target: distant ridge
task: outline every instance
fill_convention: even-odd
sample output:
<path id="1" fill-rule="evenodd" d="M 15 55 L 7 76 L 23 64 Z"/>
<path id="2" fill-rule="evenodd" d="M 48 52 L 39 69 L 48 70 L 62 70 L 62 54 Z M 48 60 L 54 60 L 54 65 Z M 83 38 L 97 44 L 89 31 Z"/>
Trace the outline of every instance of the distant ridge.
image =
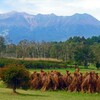
<path id="1" fill-rule="evenodd" d="M 87 38 L 87 37 L 96 36 L 100 35 L 100 21 L 95 18 L 92 16 L 86 13 L 82 14 L 79 14 L 77 13 L 71 16 L 58 16 L 52 13 L 53 14 L 39 14 L 35 15 L 29 14 L 25 12 L 19 12 L 13 11 L 13 12 L 2 14 L 0 14 L 0 35 L 4 36 L 8 38 L 14 43 L 18 43 L 19 41 L 24 39 L 36 41 L 63 41 L 69 38 L 69 37 L 78 36 L 83 36 Z"/>

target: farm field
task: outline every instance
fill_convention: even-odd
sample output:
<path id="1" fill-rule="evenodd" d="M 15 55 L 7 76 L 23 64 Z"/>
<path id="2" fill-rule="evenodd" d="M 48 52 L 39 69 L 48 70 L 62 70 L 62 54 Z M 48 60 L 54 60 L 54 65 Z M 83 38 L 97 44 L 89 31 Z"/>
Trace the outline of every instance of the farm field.
<path id="1" fill-rule="evenodd" d="M 64 90 L 60 91 L 62 90 L 56 91 L 49 91 L 43 92 L 40 90 L 29 90 L 25 91 L 20 89 L 17 89 L 18 94 L 12 94 L 12 90 L 5 87 L 6 86 L 2 83 L 4 82 L 0 82 L 0 100 L 67 100 L 65 99 L 72 100 L 90 100 L 88 99 L 93 100 L 100 100 L 100 94 L 96 93 L 90 94 L 85 93 L 71 92 L 73 93 L 69 92 L 68 92 Z M 62 73 L 63 74 L 67 71 L 65 70 L 69 70 L 72 74 L 73 73 L 75 69 L 73 68 L 70 68 L 66 69 L 44 69 L 46 70 L 43 70 L 47 72 L 52 70 L 56 70 Z M 87 71 L 88 72 L 92 70 L 90 69 L 81 69 L 80 71 L 84 73 Z M 30 69 L 31 74 L 34 70 L 35 69 Z M 95 69 L 95 71 L 99 73 L 100 75 L 100 71 Z M 38 72 L 41 70 L 39 69 L 35 70 Z"/>
<path id="2" fill-rule="evenodd" d="M 0 0 L 0 59 L 0 100 L 100 100 L 100 10 L 100 0 L 16 0 Z"/>
<path id="3" fill-rule="evenodd" d="M 100 100 L 100 94 L 96 94 L 96 93 L 93 94 L 79 93 L 74 92 L 72 93 L 64 91 L 49 91 L 43 92 L 39 90 L 33 90 L 35 91 L 31 90 L 26 91 L 22 90 L 19 89 L 16 91 L 20 93 L 16 95 L 17 94 L 12 94 L 11 91 L 13 90 L 4 87 L 2 83 L 0 83 L 0 100 Z"/>
<path id="4" fill-rule="evenodd" d="M 60 60 L 52 58 L 12 58 L 15 59 L 20 60 L 33 61 L 40 61 L 38 60 L 42 61 L 40 60 L 45 61 L 54 61 L 61 62 L 63 60 Z"/>
<path id="5" fill-rule="evenodd" d="M 69 71 L 72 73 L 74 73 L 75 69 L 76 68 L 71 68 L 61 69 L 55 68 L 57 69 L 45 69 L 43 70 L 47 72 L 50 71 L 55 70 L 61 72 L 63 74 L 65 74 L 67 69 Z M 86 72 L 95 71 L 95 72 L 100 74 L 100 70 L 98 70 L 95 68 L 91 69 L 93 68 L 86 69 L 82 69 L 84 68 L 80 69 L 80 72 L 85 73 Z M 41 69 L 29 69 L 29 70 L 31 73 L 35 71 L 40 72 Z"/>

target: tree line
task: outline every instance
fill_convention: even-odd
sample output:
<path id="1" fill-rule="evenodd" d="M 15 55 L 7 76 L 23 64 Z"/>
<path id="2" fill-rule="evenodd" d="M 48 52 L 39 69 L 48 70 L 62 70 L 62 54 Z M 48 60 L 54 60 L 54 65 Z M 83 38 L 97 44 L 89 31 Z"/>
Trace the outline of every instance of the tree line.
<path id="1" fill-rule="evenodd" d="M 73 37 L 71 37 L 67 40 L 62 42 L 63 41 L 57 42 L 44 42 L 46 41 L 39 42 L 24 40 L 20 41 L 18 44 L 8 43 L 6 41 L 4 37 L 0 37 L 0 57 L 5 57 L 22 58 L 53 58 L 60 59 L 68 63 L 74 64 L 78 64 L 86 66 L 88 66 L 88 64 L 92 63 L 96 64 L 100 66 L 100 36 L 94 36 L 90 38 L 81 37 L 77 36 Z"/>

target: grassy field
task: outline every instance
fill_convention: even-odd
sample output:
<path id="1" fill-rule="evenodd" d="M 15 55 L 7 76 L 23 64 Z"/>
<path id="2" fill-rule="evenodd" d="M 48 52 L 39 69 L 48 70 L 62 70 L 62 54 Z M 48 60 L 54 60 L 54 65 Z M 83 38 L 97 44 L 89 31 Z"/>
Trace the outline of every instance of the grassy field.
<path id="1" fill-rule="evenodd" d="M 74 73 L 75 69 L 76 68 L 69 68 L 63 69 L 59 69 L 55 68 L 57 69 L 44 69 L 44 71 L 49 72 L 47 71 L 55 70 L 61 72 L 63 74 L 67 73 L 66 72 L 66 70 L 71 71 L 69 72 Z M 84 68 L 80 69 L 80 72 L 85 73 L 86 72 L 95 71 L 95 72 L 100 74 L 100 70 L 98 70 L 95 68 L 83 69 Z M 42 69 L 30 69 L 28 70 L 32 73 L 34 71 L 40 72 L 39 71 Z"/>
<path id="2" fill-rule="evenodd" d="M 5 88 L 5 87 L 2 83 L 1 81 L 0 86 L 0 100 L 100 100 L 100 94 L 93 94 L 79 93 L 72 92 L 74 93 L 72 93 L 64 91 L 49 91 L 43 92 L 39 90 L 35 91 L 31 90 L 26 91 L 18 89 L 17 92 L 19 92 L 19 94 L 12 94 L 12 90 L 7 88 Z"/>
<path id="3" fill-rule="evenodd" d="M 98 94 L 89 94 L 75 93 L 71 93 L 64 91 L 59 91 L 53 92 L 49 91 L 45 92 L 37 91 L 31 91 L 33 90 L 25 91 L 19 90 L 20 93 L 16 95 L 12 94 L 11 94 L 9 89 L 0 89 L 0 93 L 1 91 L 0 96 L 0 100 L 100 100 L 100 95 Z"/>
<path id="4" fill-rule="evenodd" d="M 92 94 L 80 93 L 76 92 L 78 93 L 74 92 L 72 93 L 65 91 L 49 91 L 43 92 L 39 90 L 30 90 L 26 91 L 19 89 L 16 91 L 20 94 L 12 94 L 12 90 L 5 87 L 6 86 L 2 83 L 4 82 L 0 82 L 0 100 L 100 100 L 100 94 L 95 94 L 97 93 Z M 66 69 L 49 69 L 51 70 L 45 69 L 45 71 L 57 70 L 62 73 L 64 74 L 66 70 Z M 87 70 L 88 72 L 92 69 L 81 69 L 81 72 L 85 73 Z M 68 68 L 67 70 L 68 70 L 73 73 L 75 69 L 72 69 Z M 99 73 L 100 73 L 100 71 L 98 70 L 94 70 Z M 35 70 L 31 69 L 30 71 L 32 72 Z M 39 69 L 36 71 L 40 71 Z"/>
<path id="5" fill-rule="evenodd" d="M 63 60 L 60 60 L 52 58 L 11 58 L 14 59 L 20 60 L 33 61 L 40 61 L 38 60 L 43 61 L 54 61 L 61 62 Z"/>

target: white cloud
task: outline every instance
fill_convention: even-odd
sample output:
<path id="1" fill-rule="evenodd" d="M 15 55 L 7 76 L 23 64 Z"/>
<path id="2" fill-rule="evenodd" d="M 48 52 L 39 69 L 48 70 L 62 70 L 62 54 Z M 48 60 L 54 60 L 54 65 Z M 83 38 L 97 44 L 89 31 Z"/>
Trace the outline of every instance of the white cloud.
<path id="1" fill-rule="evenodd" d="M 54 13 L 58 15 L 71 15 L 75 13 L 88 13 L 93 15 L 97 18 L 100 19 L 100 0 L 2 0 L 4 1 L 3 3 L 5 8 L 4 9 L 7 11 L 15 10 L 18 11 L 22 11 L 34 14 L 41 13 L 46 14 L 50 13 Z M 3 10 L 3 6 L 2 8 Z M 1 9 L 1 6 L 0 8 Z"/>
<path id="2" fill-rule="evenodd" d="M 0 13 L 3 13 L 5 11 L 1 10 L 0 9 Z"/>

